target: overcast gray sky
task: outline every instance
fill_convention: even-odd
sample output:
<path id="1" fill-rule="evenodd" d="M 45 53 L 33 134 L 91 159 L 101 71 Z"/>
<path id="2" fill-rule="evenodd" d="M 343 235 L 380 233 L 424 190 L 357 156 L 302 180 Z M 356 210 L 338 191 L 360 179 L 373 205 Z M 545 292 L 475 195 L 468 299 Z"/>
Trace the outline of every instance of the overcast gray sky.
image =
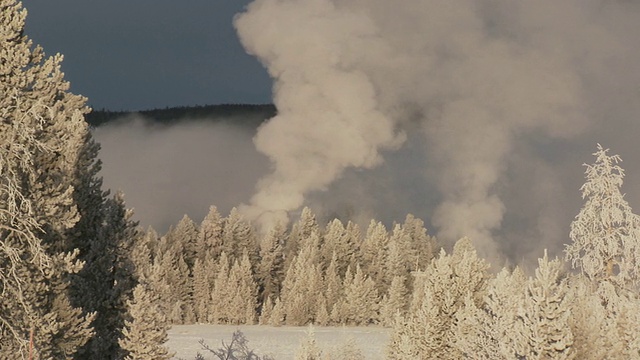
<path id="1" fill-rule="evenodd" d="M 63 66 L 67 80 L 71 82 L 73 91 L 88 97 L 91 107 L 115 110 L 133 110 L 187 105 L 229 103 L 267 103 L 271 101 L 271 82 L 265 70 L 255 58 L 246 54 L 239 42 L 232 24 L 233 15 L 241 11 L 250 0 L 197 0 L 183 1 L 168 0 L 138 1 L 26 0 L 22 3 L 28 11 L 26 34 L 43 47 L 48 54 L 59 52 L 65 55 Z"/>

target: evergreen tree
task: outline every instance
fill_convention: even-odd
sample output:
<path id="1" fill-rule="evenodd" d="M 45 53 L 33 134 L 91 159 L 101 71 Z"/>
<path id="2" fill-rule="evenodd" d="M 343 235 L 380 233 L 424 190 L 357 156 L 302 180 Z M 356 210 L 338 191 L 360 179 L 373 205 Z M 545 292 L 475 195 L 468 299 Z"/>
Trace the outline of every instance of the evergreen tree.
<path id="1" fill-rule="evenodd" d="M 215 271 L 215 264 L 210 260 L 201 261 L 198 257 L 195 261 L 193 269 L 192 287 L 194 310 L 196 322 L 205 323 L 208 321 L 209 308 L 211 305 L 211 293 L 213 289 L 213 282 Z"/>
<path id="2" fill-rule="evenodd" d="M 385 294 L 381 302 L 380 309 L 380 323 L 385 326 L 391 327 L 394 323 L 396 315 L 405 316 L 407 301 L 407 290 L 405 286 L 406 281 L 403 276 L 395 276 L 392 281 L 387 294 Z"/>
<path id="3" fill-rule="evenodd" d="M 99 355 L 105 358 L 120 358 L 122 353 L 118 341 L 121 335 L 127 311 L 126 301 L 131 298 L 133 290 L 137 282 L 135 265 L 132 259 L 132 252 L 136 243 L 142 236 L 137 229 L 137 223 L 131 220 L 132 212 L 125 207 L 123 195 L 119 193 L 114 198 L 110 198 L 105 201 L 102 208 L 102 219 L 99 227 L 95 229 L 94 237 L 87 239 L 89 246 L 81 256 L 86 262 L 85 267 L 74 278 L 72 284 L 72 294 L 75 302 L 82 305 L 86 311 L 97 312 L 96 318 L 92 324 L 95 330 L 95 335 L 78 353 L 77 358 L 93 358 Z"/>
<path id="4" fill-rule="evenodd" d="M 229 305 L 227 317 L 232 324 L 253 324 L 255 320 L 256 309 L 257 305 L 257 286 L 253 278 L 249 256 L 245 251 L 240 261 L 236 260 L 229 274 L 229 282 L 228 286 L 232 289 L 232 296 L 227 299 Z"/>
<path id="5" fill-rule="evenodd" d="M 68 232 L 80 219 L 73 195 L 76 170 L 88 131 L 82 116 L 88 111 L 84 98 L 70 93 L 68 82 L 64 81 L 60 66 L 63 56 L 45 57 L 43 50 L 32 43 L 23 33 L 26 11 L 15 0 L 0 0 L 0 94 L 0 191 L 0 286 L 4 295 L 0 298 L 0 356 L 10 358 L 25 356 L 29 337 L 33 334 L 35 349 L 38 357 L 70 358 L 91 337 L 90 322 L 93 315 L 85 314 L 71 303 L 68 296 L 69 275 L 81 270 L 82 264 L 76 260 L 78 254 L 68 236 Z"/>
<path id="6" fill-rule="evenodd" d="M 620 344 L 617 334 L 615 314 L 607 309 L 607 302 L 602 299 L 589 279 L 585 278 L 583 274 L 572 278 L 571 288 L 572 294 L 571 315 L 568 321 L 574 338 L 573 346 L 577 359 L 591 360 L 602 359 L 614 359 L 619 358 L 619 352 Z"/>
<path id="7" fill-rule="evenodd" d="M 211 206 L 209 212 L 200 224 L 196 245 L 197 257 L 203 260 L 208 256 L 211 260 L 217 261 L 223 250 L 222 243 L 222 235 L 223 221 L 220 214 L 215 206 Z"/>
<path id="8" fill-rule="evenodd" d="M 422 220 L 408 213 L 402 226 L 402 232 L 408 237 L 411 249 L 411 253 L 413 256 L 408 263 L 411 265 L 411 271 L 417 271 L 426 268 L 436 254 L 438 250 L 437 242 L 435 237 L 429 236 Z"/>
<path id="9" fill-rule="evenodd" d="M 125 360 L 146 360 L 150 359 L 161 360 L 168 360 L 173 356 L 163 344 L 168 340 L 167 330 L 169 329 L 165 315 L 158 303 L 158 299 L 154 299 L 153 292 L 146 284 L 142 283 L 136 286 L 133 292 L 133 297 L 128 303 L 131 319 L 125 321 L 125 327 L 123 331 L 123 336 L 119 341 L 120 345 L 126 352 Z"/>
<path id="10" fill-rule="evenodd" d="M 333 256 L 336 255 L 336 271 L 340 276 L 344 276 L 346 270 L 349 265 L 354 264 L 358 262 L 358 255 L 360 238 L 358 238 L 359 234 L 354 228 L 355 224 L 349 222 L 346 229 L 341 220 L 335 219 L 326 225 L 322 249 L 322 260 L 323 264 L 329 264 Z"/>
<path id="11" fill-rule="evenodd" d="M 473 301 L 476 307 L 480 307 L 485 296 L 488 276 L 488 265 L 478 257 L 469 239 L 463 238 L 455 244 L 452 254 L 448 256 L 442 249 L 438 258 L 434 259 L 424 273 L 417 273 L 417 283 L 414 289 L 411 308 L 406 318 L 399 318 L 394 327 L 389 352 L 391 358 L 398 359 L 400 355 L 405 356 L 412 354 L 423 359 L 458 359 L 462 356 L 455 344 L 455 336 L 456 314 L 464 305 L 468 298 Z"/>
<path id="12" fill-rule="evenodd" d="M 355 274 L 351 275 L 350 267 L 348 268 L 343 287 L 345 292 L 343 310 L 344 312 L 342 322 L 351 325 L 366 325 L 378 322 L 378 306 L 379 300 L 378 295 L 374 281 L 365 275 L 358 264 Z"/>
<path id="13" fill-rule="evenodd" d="M 373 280 L 379 293 L 386 293 L 391 279 L 387 275 L 388 272 L 386 268 L 387 262 L 387 251 L 389 238 L 388 233 L 385 227 L 382 223 L 371 220 L 366 236 L 360 248 L 360 257 L 363 270 L 367 276 Z M 388 278 L 389 283 L 386 282 Z"/>
<path id="14" fill-rule="evenodd" d="M 322 274 L 318 260 L 318 252 L 319 234 L 313 233 L 303 243 L 299 253 L 294 259 L 286 274 L 282 287 L 281 300 L 285 315 L 287 325 L 304 325 L 313 321 L 316 313 L 316 301 L 322 289 Z"/>
<path id="15" fill-rule="evenodd" d="M 199 232 L 196 224 L 185 214 L 168 236 L 171 242 L 178 242 L 182 244 L 184 260 L 189 268 L 192 269 L 196 257 Z"/>
<path id="16" fill-rule="evenodd" d="M 518 356 L 528 359 L 572 359 L 576 357 L 573 348 L 573 335 L 569 326 L 570 306 L 569 290 L 565 279 L 561 279 L 562 264 L 557 259 L 550 261 L 545 251 L 544 257 L 539 260 L 539 265 L 535 272 L 535 278 L 529 280 L 523 304 L 518 315 L 514 331 L 521 336 L 521 347 L 525 352 L 519 352 Z"/>
<path id="17" fill-rule="evenodd" d="M 623 183 L 624 171 L 618 164 L 621 160 L 619 156 L 615 155 L 611 156 L 607 154 L 609 150 L 598 144 L 598 150 L 594 155 L 597 161 L 592 165 L 586 165 L 586 183 L 581 187 L 582 195 L 586 202 L 574 221 L 571 225 L 570 235 L 572 243 L 566 246 L 566 258 L 571 262 L 572 266 L 580 268 L 585 275 L 593 281 L 598 281 L 609 278 L 613 278 L 621 285 L 636 284 L 638 280 L 638 272 L 640 268 L 640 217 L 633 213 L 631 209 L 620 190 Z"/>
<path id="18" fill-rule="evenodd" d="M 305 338 L 301 341 L 300 347 L 296 355 L 296 360 L 320 360 L 322 352 L 317 345 L 315 337 L 315 332 L 313 326 L 309 325 L 307 329 Z"/>
<path id="19" fill-rule="evenodd" d="M 284 268 L 289 270 L 291 263 L 298 253 L 301 245 L 301 242 L 310 237 L 312 233 L 320 234 L 319 227 L 315 216 L 311 210 L 306 206 L 302 211 L 300 218 L 293 226 L 290 232 L 290 234 L 285 244 L 284 254 L 285 260 Z"/>
<path id="20" fill-rule="evenodd" d="M 471 297 L 467 297 L 463 308 L 456 313 L 455 339 L 455 346 L 465 357 L 473 356 L 483 359 L 515 359 L 518 353 L 522 353 L 523 345 L 517 342 L 522 338 L 518 336 L 515 324 L 523 306 L 527 280 L 521 270 L 517 268 L 512 271 L 504 268 L 490 282 L 483 303 L 479 305 Z"/>
<path id="21" fill-rule="evenodd" d="M 336 318 L 331 317 L 331 313 L 336 305 L 341 301 L 344 295 L 343 280 L 338 274 L 337 265 L 337 257 L 334 252 L 329 265 L 325 272 L 323 280 L 325 289 L 323 299 L 324 297 L 326 309 L 330 317 L 330 322 L 340 323 L 343 315 L 336 313 Z"/>
<path id="22" fill-rule="evenodd" d="M 233 208 L 228 216 L 224 221 L 222 236 L 222 241 L 223 251 L 227 252 L 228 256 L 233 259 L 240 259 L 245 251 L 246 251 L 252 264 L 258 264 L 259 260 L 259 251 L 257 239 L 251 226 L 244 219 L 240 213 L 236 208 Z"/>
<path id="23" fill-rule="evenodd" d="M 284 258 L 283 247 L 285 239 L 285 229 L 282 225 L 278 224 L 272 228 L 267 236 L 262 240 L 260 248 L 260 261 L 257 265 L 257 275 L 258 283 L 261 289 L 259 302 L 264 303 L 268 297 L 277 298 L 280 294 L 280 288 L 285 275 L 284 264 Z"/>
<path id="24" fill-rule="evenodd" d="M 217 270 L 213 288 L 211 295 L 211 301 L 210 312 L 208 318 L 210 323 L 218 324 L 219 323 L 228 323 L 229 319 L 227 315 L 229 312 L 229 300 L 233 295 L 233 289 L 230 284 L 229 278 L 230 266 L 226 252 L 223 252 L 220 257 L 216 268 Z"/>

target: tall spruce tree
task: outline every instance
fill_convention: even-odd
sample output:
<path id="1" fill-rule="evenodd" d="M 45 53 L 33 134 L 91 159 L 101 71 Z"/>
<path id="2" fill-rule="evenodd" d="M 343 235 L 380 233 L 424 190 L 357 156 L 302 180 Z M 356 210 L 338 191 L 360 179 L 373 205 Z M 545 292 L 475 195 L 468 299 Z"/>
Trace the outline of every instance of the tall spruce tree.
<path id="1" fill-rule="evenodd" d="M 123 336 L 119 341 L 120 346 L 123 348 L 126 354 L 125 360 L 146 360 L 150 359 L 159 360 L 167 360 L 171 358 L 173 354 L 163 345 L 168 339 L 167 332 L 169 328 L 166 317 L 154 296 L 154 292 L 147 283 L 142 282 L 134 288 L 132 299 L 127 302 L 129 308 L 130 319 L 125 321 L 125 327 L 123 331 Z"/>
<path id="2" fill-rule="evenodd" d="M 91 336 L 90 322 L 93 316 L 72 305 L 68 293 L 69 275 L 82 269 L 82 263 L 77 261 L 77 254 L 67 235 L 80 218 L 73 195 L 76 169 L 88 132 L 83 116 L 88 110 L 83 97 L 71 93 L 60 69 L 61 55 L 48 57 L 24 35 L 26 12 L 20 3 L 13 0 L 0 0 L 0 101 L 0 285 L 3 295 L 0 299 L 0 358 L 18 358 L 26 356 L 30 336 L 33 335 L 33 347 L 37 358 L 70 358 Z"/>
<path id="3" fill-rule="evenodd" d="M 579 268 L 587 277 L 596 282 L 606 279 L 614 281 L 621 286 L 637 284 L 639 278 L 640 260 L 640 217 L 633 212 L 620 190 L 623 183 L 624 171 L 618 164 L 621 160 L 619 156 L 606 154 L 610 151 L 598 144 L 597 151 L 593 154 L 596 158 L 594 165 L 586 165 L 586 182 L 581 188 L 583 198 L 587 200 L 571 225 L 570 235 L 572 243 L 566 246 L 566 257 L 574 267 Z"/>

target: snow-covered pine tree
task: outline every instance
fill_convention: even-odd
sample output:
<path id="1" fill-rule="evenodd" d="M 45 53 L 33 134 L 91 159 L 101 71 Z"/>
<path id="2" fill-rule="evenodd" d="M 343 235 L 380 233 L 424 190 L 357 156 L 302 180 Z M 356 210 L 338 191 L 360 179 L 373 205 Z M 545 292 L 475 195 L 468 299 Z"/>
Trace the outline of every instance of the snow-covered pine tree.
<path id="1" fill-rule="evenodd" d="M 340 322 L 352 325 L 367 325 L 377 323 L 379 319 L 378 313 L 379 303 L 379 298 L 375 283 L 373 280 L 364 274 L 359 265 L 356 265 L 356 272 L 352 275 L 349 267 L 344 280 L 343 317 Z"/>
<path id="2" fill-rule="evenodd" d="M 399 359 L 399 354 L 414 354 L 422 359 L 460 359 L 461 355 L 455 344 L 455 333 L 456 313 L 464 306 L 466 299 L 471 299 L 477 307 L 481 306 L 486 290 L 488 275 L 488 264 L 477 256 L 475 249 L 468 238 L 463 238 L 455 244 L 452 254 L 448 256 L 442 249 L 439 257 L 435 258 L 423 273 L 415 273 L 417 284 L 414 290 L 410 310 L 406 317 L 397 321 L 394 327 L 389 348 L 390 358 Z"/>
<path id="3" fill-rule="evenodd" d="M 228 217 L 224 219 L 222 237 L 222 241 L 223 249 L 231 259 L 240 259 L 246 251 L 252 264 L 258 264 L 259 260 L 259 249 L 257 239 L 253 229 L 236 208 L 232 208 Z"/>
<path id="4" fill-rule="evenodd" d="M 343 277 L 348 266 L 357 262 L 359 247 L 359 231 L 355 232 L 353 228 L 354 224 L 348 225 L 349 231 L 339 219 L 334 219 L 326 225 L 325 229 L 324 238 L 322 249 L 322 263 L 327 265 L 332 261 L 332 257 L 336 255 L 336 272 Z"/>
<path id="5" fill-rule="evenodd" d="M 267 298 L 271 297 L 273 299 L 279 297 L 280 293 L 280 288 L 284 279 L 285 272 L 284 265 L 284 257 L 283 248 L 286 236 L 286 229 L 280 224 L 276 224 L 262 241 L 260 245 L 260 260 L 259 264 L 254 264 L 257 268 L 256 278 L 260 288 L 259 302 L 264 304 Z"/>
<path id="6" fill-rule="evenodd" d="M 479 305 L 471 298 L 465 299 L 465 306 L 456 313 L 455 339 L 455 346 L 466 357 L 474 356 L 480 359 L 514 359 L 517 353 L 521 353 L 523 346 L 516 343 L 519 339 L 516 335 L 515 324 L 519 310 L 524 304 L 525 289 L 527 280 L 519 267 L 511 271 L 504 267 L 494 278 L 490 280 L 486 295 L 483 303 Z"/>
<path id="7" fill-rule="evenodd" d="M 252 273 L 249 256 L 245 251 L 240 261 L 236 260 L 229 273 L 229 286 L 232 291 L 232 297 L 225 299 L 229 303 L 227 317 L 231 324 L 253 324 L 256 316 L 257 298 L 257 286 Z"/>
<path id="8" fill-rule="evenodd" d="M 593 165 L 586 165 L 586 183 L 581 187 L 582 195 L 586 202 L 571 225 L 570 237 L 573 242 L 565 247 L 566 257 L 571 263 L 574 268 L 578 268 L 595 283 L 604 279 L 615 280 L 619 285 L 626 286 L 630 284 L 637 284 L 640 266 L 640 217 L 633 212 L 620 190 L 623 183 L 624 171 L 618 164 L 621 160 L 618 155 L 607 155 L 609 149 L 605 149 L 598 143 L 597 150 L 593 155 L 597 158 Z"/>
<path id="9" fill-rule="evenodd" d="M 408 292 L 405 286 L 406 281 L 404 276 L 395 276 L 392 281 L 387 294 L 384 295 L 380 305 L 380 323 L 384 326 L 390 327 L 394 324 L 396 316 L 400 315 L 404 316 L 406 309 Z"/>
<path id="10" fill-rule="evenodd" d="M 133 298 L 128 302 L 130 319 L 125 321 L 125 327 L 123 331 L 123 336 L 119 341 L 120 345 L 126 354 L 125 360 L 146 360 L 150 359 L 159 360 L 169 360 L 174 355 L 163 345 L 168 339 L 167 330 L 170 328 L 163 310 L 159 305 L 158 299 L 154 297 L 154 291 L 144 281 L 136 286 L 133 292 Z"/>
<path id="11" fill-rule="evenodd" d="M 76 253 L 66 234 L 77 222 L 79 218 L 73 195 L 76 170 L 88 131 L 82 116 L 88 111 L 84 98 L 70 93 L 68 82 L 64 81 L 60 66 L 62 56 L 45 57 L 42 48 L 36 46 L 23 34 L 26 13 L 21 4 L 13 0 L 0 0 L 0 106 L 0 287 L 4 290 L 0 301 L 0 357 L 13 358 L 25 356 L 29 337 L 33 333 L 36 355 L 43 358 L 70 358 L 91 336 L 90 323 L 92 316 L 73 306 L 67 295 L 69 275 L 80 270 L 83 265 L 76 261 Z"/>
<path id="12" fill-rule="evenodd" d="M 230 264 L 226 252 L 222 252 L 220 257 L 216 266 L 216 273 L 213 288 L 211 292 L 211 302 L 209 310 L 208 321 L 210 323 L 217 324 L 221 323 L 222 324 L 228 323 L 229 319 L 227 315 L 229 311 L 229 300 L 233 295 L 233 289 L 230 284 L 229 280 Z"/>
<path id="13" fill-rule="evenodd" d="M 197 243 L 199 232 L 198 228 L 194 221 L 185 214 L 183 217 L 167 236 L 172 242 L 179 242 L 182 244 L 183 252 L 183 257 L 189 269 L 192 269 L 196 257 L 197 249 Z"/>
<path id="14" fill-rule="evenodd" d="M 213 289 L 213 283 L 215 271 L 215 263 L 211 260 L 207 258 L 203 260 L 196 258 L 193 269 L 192 286 L 194 310 L 196 321 L 199 323 L 207 323 L 208 321 L 209 308 L 211 305 L 211 293 Z"/>
<path id="15" fill-rule="evenodd" d="M 302 211 L 299 220 L 293 225 L 285 244 L 284 253 L 285 260 L 284 269 L 288 270 L 293 260 L 299 252 L 301 244 L 301 242 L 310 237 L 312 233 L 320 234 L 320 230 L 315 216 L 309 207 L 305 207 Z"/>
<path id="16" fill-rule="evenodd" d="M 91 358 L 98 356 L 111 359 L 121 358 L 122 352 L 118 342 L 124 325 L 124 320 L 127 314 L 126 302 L 131 298 L 133 290 L 137 282 L 136 268 L 133 261 L 132 252 L 137 242 L 142 240 L 143 236 L 137 229 L 137 223 L 132 220 L 133 213 L 126 208 L 122 194 L 118 193 L 112 198 L 106 199 L 101 208 L 101 223 L 94 229 L 93 236 L 85 240 L 90 246 L 80 255 L 87 265 L 72 280 L 73 300 L 84 307 L 85 311 L 97 312 L 96 317 L 92 324 L 96 334 L 78 353 L 76 358 L 80 359 Z M 85 234 L 90 235 L 88 230 Z"/>
<path id="17" fill-rule="evenodd" d="M 391 279 L 386 276 L 388 272 L 386 268 L 387 262 L 387 250 L 389 238 L 388 232 L 382 223 L 371 220 L 365 238 L 360 247 L 360 256 L 362 269 L 368 278 L 372 279 L 376 286 L 376 290 L 382 294 L 386 293 Z M 388 278 L 389 283 L 385 282 Z"/>
<path id="18" fill-rule="evenodd" d="M 220 214 L 215 206 L 211 206 L 208 213 L 199 226 L 199 231 L 196 243 L 196 251 L 199 259 L 204 260 L 207 255 L 216 262 L 223 250 L 222 245 L 222 233 L 223 221 Z"/>
<path id="19" fill-rule="evenodd" d="M 410 259 L 409 263 L 411 267 L 410 271 L 418 271 L 426 268 L 435 255 L 437 254 L 439 246 L 435 237 L 429 235 L 423 221 L 411 214 L 408 214 L 402 226 L 403 233 L 407 235 L 410 240 L 411 253 L 414 257 Z"/>
<path id="20" fill-rule="evenodd" d="M 616 316 L 606 308 L 606 303 L 594 289 L 593 283 L 582 274 L 571 277 L 570 289 L 572 293 L 571 315 L 568 321 L 574 338 L 573 348 L 576 354 L 576 359 L 592 360 L 603 359 L 615 359 L 619 357 L 619 341 L 616 323 Z"/>
<path id="21" fill-rule="evenodd" d="M 316 340 L 314 327 L 310 324 L 307 329 L 305 336 L 301 342 L 295 358 L 297 360 L 321 360 L 322 352 L 318 346 Z"/>
<path id="22" fill-rule="evenodd" d="M 573 335 L 569 326 L 570 306 L 571 300 L 568 286 L 562 276 L 562 264 L 558 259 L 549 260 L 545 249 L 544 257 L 538 260 L 539 265 L 535 272 L 535 277 L 529 280 L 525 294 L 523 306 L 519 310 L 514 329 L 519 338 L 520 346 L 516 357 L 531 359 L 574 359 L 576 354 L 573 348 Z"/>
<path id="23" fill-rule="evenodd" d="M 317 232 L 313 232 L 308 238 L 303 239 L 299 253 L 294 259 L 286 274 L 282 287 L 281 297 L 280 297 L 285 315 L 287 325 L 305 325 L 313 321 L 316 313 L 316 302 L 318 295 L 322 290 L 322 273 L 320 269 L 318 249 L 319 243 L 319 236 Z"/>
<path id="24" fill-rule="evenodd" d="M 340 323 L 343 315 L 337 316 L 335 320 L 331 315 L 335 306 L 341 301 L 344 295 L 344 289 L 342 284 L 343 280 L 338 274 L 337 265 L 337 255 L 334 253 L 323 277 L 324 289 L 324 297 L 326 309 L 329 315 L 329 323 Z"/>

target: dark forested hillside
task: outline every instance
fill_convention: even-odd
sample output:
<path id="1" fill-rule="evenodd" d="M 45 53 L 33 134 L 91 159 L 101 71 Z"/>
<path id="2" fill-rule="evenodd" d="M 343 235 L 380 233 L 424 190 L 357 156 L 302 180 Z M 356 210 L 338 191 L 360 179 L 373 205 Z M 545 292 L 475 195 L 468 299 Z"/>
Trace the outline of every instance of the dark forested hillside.
<path id="1" fill-rule="evenodd" d="M 171 124 L 186 119 L 210 119 L 213 121 L 231 121 L 235 124 L 256 127 L 264 120 L 273 117 L 276 113 L 276 109 L 274 105 L 270 104 L 222 104 L 220 105 L 211 105 L 184 107 L 176 107 L 161 109 L 155 109 L 139 111 L 111 111 L 103 109 L 99 110 L 94 110 L 85 116 L 86 121 L 92 126 L 100 126 L 126 116 L 136 114 L 146 117 L 152 121 L 164 124 Z"/>

